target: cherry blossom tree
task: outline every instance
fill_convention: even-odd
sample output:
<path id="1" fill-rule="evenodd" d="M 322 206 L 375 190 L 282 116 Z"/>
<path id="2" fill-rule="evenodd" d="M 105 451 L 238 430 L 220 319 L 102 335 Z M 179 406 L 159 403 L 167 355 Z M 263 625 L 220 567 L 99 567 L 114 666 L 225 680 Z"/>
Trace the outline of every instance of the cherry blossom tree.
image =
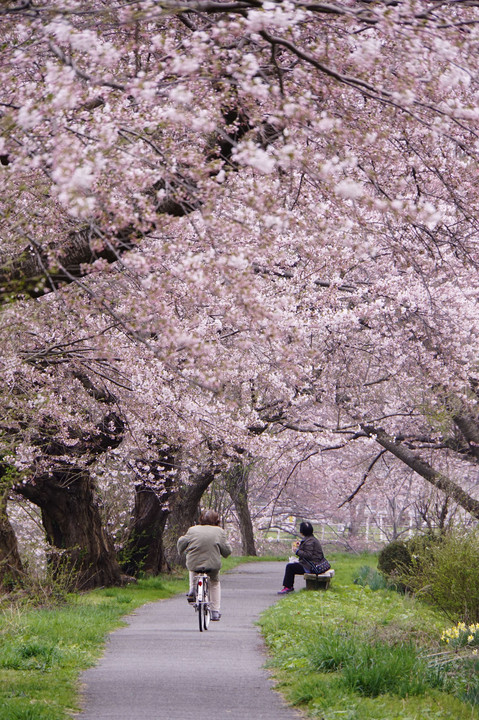
<path id="1" fill-rule="evenodd" d="M 3 2 L 0 174 L 3 223 L 0 270 L 3 387 L 2 456 L 24 474 L 24 495 L 33 487 L 40 429 L 46 426 L 70 464 L 72 455 L 64 445 L 82 447 L 101 422 L 106 397 L 126 427 L 117 458 L 157 463 L 148 438 L 163 437 L 168 446 L 182 448 L 191 480 L 211 463 L 240 462 L 243 457 L 287 457 L 293 465 L 314 445 L 314 453 L 353 442 L 375 454 L 385 449 L 478 518 L 479 502 L 458 477 L 441 471 L 440 454 L 453 452 L 475 465 L 479 452 L 477 377 L 477 212 L 478 92 L 476 66 L 479 16 L 476 2 L 426 0 L 309 2 L 212 1 L 107 3 L 55 0 L 47 6 Z M 86 450 L 74 457 L 79 473 L 89 464 Z"/>

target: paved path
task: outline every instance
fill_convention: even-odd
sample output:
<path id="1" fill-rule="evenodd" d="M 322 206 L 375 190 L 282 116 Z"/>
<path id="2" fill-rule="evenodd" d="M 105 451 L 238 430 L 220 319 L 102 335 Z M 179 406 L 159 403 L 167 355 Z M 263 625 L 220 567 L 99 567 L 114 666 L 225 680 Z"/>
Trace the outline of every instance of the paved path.
<path id="1" fill-rule="evenodd" d="M 110 637 L 105 655 L 97 666 L 82 674 L 84 711 L 78 715 L 79 720 L 216 720 L 298 720 L 299 715 L 284 704 L 279 694 L 274 691 L 267 672 L 263 667 L 266 658 L 258 628 L 254 624 L 262 610 L 278 600 L 276 592 L 281 586 L 284 562 L 256 562 L 242 565 L 228 573 L 222 574 L 222 617 L 220 622 L 211 623 L 208 631 L 200 633 L 196 615 L 183 595 L 143 606 L 127 618 L 128 626 L 115 631 Z"/>

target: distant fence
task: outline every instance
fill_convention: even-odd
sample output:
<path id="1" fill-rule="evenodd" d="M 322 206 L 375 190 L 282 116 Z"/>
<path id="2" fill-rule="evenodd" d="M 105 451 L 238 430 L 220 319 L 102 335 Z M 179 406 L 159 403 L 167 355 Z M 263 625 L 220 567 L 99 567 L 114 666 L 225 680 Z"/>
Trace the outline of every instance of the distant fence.
<path id="1" fill-rule="evenodd" d="M 380 518 L 372 522 L 367 520 L 363 523 L 352 526 L 339 522 L 311 521 L 315 529 L 315 534 L 322 544 L 329 545 L 358 548 L 362 547 L 375 549 L 381 547 L 395 539 L 407 539 L 425 528 L 413 523 L 406 525 L 393 525 Z M 291 542 L 298 538 L 298 526 L 294 523 L 278 523 L 278 525 L 261 528 L 258 535 L 266 545 L 290 546 Z"/>

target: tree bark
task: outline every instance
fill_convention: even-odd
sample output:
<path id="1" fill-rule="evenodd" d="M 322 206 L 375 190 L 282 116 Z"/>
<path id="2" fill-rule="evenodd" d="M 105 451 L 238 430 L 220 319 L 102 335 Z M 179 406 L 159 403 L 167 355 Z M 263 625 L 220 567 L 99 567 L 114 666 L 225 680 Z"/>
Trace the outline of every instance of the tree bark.
<path id="1" fill-rule="evenodd" d="M 185 559 L 179 555 L 176 548 L 176 544 L 179 537 L 184 534 L 191 525 L 193 525 L 198 514 L 199 506 L 202 497 L 208 487 L 213 481 L 218 471 L 219 470 L 212 466 L 200 473 L 192 477 L 188 485 L 183 485 L 174 496 L 174 500 L 168 520 L 167 530 L 165 534 L 165 552 L 168 562 L 172 565 L 185 565 Z"/>
<path id="2" fill-rule="evenodd" d="M 4 482 L 4 477 L 7 467 L 0 463 L 0 588 L 9 589 L 20 583 L 24 575 L 24 571 L 18 548 L 17 538 L 14 531 L 7 514 L 7 506 L 10 483 Z"/>
<path id="3" fill-rule="evenodd" d="M 154 489 L 143 484 L 135 485 L 135 505 L 133 517 L 130 527 L 128 537 L 122 552 L 123 559 L 122 568 L 129 575 L 136 576 L 141 572 L 151 575 L 156 575 L 169 569 L 164 554 L 163 535 L 169 512 Z"/>
<path id="4" fill-rule="evenodd" d="M 76 437 L 77 441 L 72 447 L 55 436 L 55 428 L 40 428 L 39 435 L 34 441 L 43 454 L 40 464 L 48 466 L 52 469 L 33 471 L 29 481 L 13 487 L 18 494 L 40 507 L 46 539 L 52 548 L 48 556 L 54 576 L 66 584 L 79 589 L 86 589 L 100 586 L 120 584 L 122 580 L 120 568 L 112 542 L 102 525 L 101 515 L 97 504 L 93 480 L 86 466 L 98 455 L 121 444 L 125 424 L 115 412 L 109 412 L 97 425 L 94 431 Z M 82 468 L 76 458 L 84 460 L 85 464 Z M 70 463 L 60 458 L 68 454 Z"/>
<path id="5" fill-rule="evenodd" d="M 477 417 L 462 410 L 462 412 L 453 414 L 453 420 L 467 442 L 470 453 L 477 459 L 479 459 L 479 430 Z"/>
<path id="6" fill-rule="evenodd" d="M 122 567 L 129 574 L 135 576 L 141 572 L 152 575 L 168 571 L 170 567 L 165 555 L 164 542 L 164 531 L 170 511 L 170 503 L 174 494 L 181 460 L 181 448 L 167 444 L 163 438 L 151 439 L 151 447 L 156 449 L 158 456 L 156 460 L 141 461 L 137 462 L 137 471 L 142 480 L 135 485 L 135 505 L 126 541 L 121 554 L 123 558 Z M 153 478 L 147 481 L 144 477 Z"/>
<path id="7" fill-rule="evenodd" d="M 35 478 L 31 482 L 16 487 L 17 492 L 38 506 L 41 510 L 43 524 L 47 540 L 53 549 L 49 558 L 55 576 L 74 588 L 83 590 L 96 587 L 121 584 L 121 573 L 112 542 L 103 527 L 100 512 L 96 503 L 93 482 L 89 472 L 85 469 L 66 466 Z"/>
<path id="8" fill-rule="evenodd" d="M 479 502 L 446 476 L 432 468 L 432 466 L 394 438 L 388 434 L 383 429 L 365 425 L 360 426 L 368 437 L 372 437 L 383 447 L 390 452 L 407 465 L 427 481 L 442 491 L 475 518 L 479 520 Z"/>
<path id="9" fill-rule="evenodd" d="M 249 472 L 247 468 L 242 464 L 238 464 L 228 474 L 226 478 L 226 488 L 233 502 L 238 518 L 242 544 L 242 554 L 246 556 L 256 556 L 257 554 L 255 543 L 254 530 L 248 503 L 248 489 L 247 484 Z"/>

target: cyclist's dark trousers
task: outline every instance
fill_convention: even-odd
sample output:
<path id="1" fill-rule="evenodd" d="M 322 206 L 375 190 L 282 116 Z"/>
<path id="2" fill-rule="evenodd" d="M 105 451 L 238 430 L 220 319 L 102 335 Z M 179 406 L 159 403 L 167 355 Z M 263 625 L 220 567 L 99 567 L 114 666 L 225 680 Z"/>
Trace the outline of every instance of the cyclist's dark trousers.
<path id="1" fill-rule="evenodd" d="M 289 588 L 293 588 L 294 584 L 294 579 L 295 575 L 304 575 L 305 571 L 304 567 L 298 562 L 287 563 L 285 570 L 283 582 L 283 586 Z"/>

